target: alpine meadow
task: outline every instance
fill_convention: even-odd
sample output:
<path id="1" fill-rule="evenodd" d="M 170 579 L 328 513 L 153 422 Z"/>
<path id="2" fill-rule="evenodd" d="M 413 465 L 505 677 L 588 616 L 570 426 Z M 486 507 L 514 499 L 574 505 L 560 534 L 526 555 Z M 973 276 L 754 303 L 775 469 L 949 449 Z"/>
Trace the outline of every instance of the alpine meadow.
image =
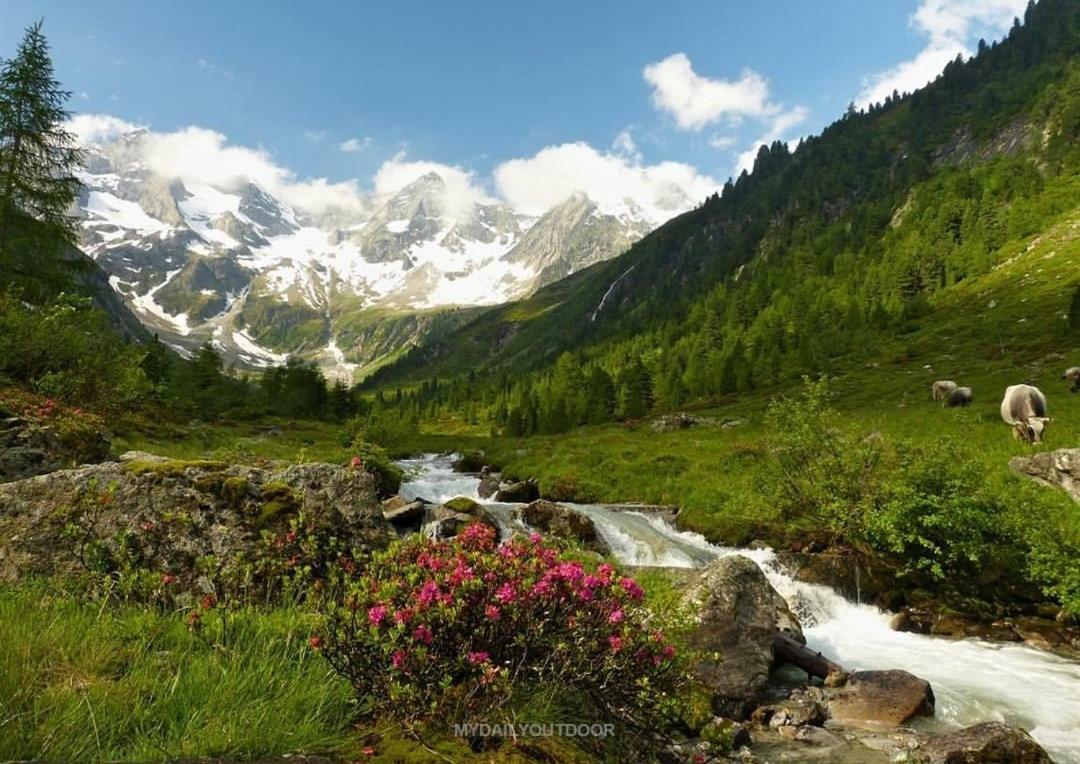
<path id="1" fill-rule="evenodd" d="M 910 0 L 888 5 L 537 4 L 218 6 L 199 0 L 158 8 L 15 0 L 0 11 L 0 761 L 25 762 L 764 762 L 1080 763 L 1080 4 L 1074 0 Z"/>

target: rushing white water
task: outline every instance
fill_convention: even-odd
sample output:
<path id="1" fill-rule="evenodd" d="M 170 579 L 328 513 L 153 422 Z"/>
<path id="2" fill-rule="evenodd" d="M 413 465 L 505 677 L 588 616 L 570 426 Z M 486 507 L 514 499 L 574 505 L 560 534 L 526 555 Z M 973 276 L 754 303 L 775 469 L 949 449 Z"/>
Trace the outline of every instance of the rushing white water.
<path id="1" fill-rule="evenodd" d="M 894 631 L 889 626 L 889 615 L 871 606 L 850 602 L 829 587 L 796 581 L 780 567 L 772 551 L 729 548 L 711 544 L 700 535 L 677 530 L 658 515 L 610 509 L 600 505 L 570 505 L 589 516 L 616 557 L 626 565 L 694 568 L 726 555 L 741 554 L 754 560 L 801 620 L 808 644 L 851 670 L 878 669 L 904 669 L 929 681 L 935 691 L 937 721 L 952 727 L 996 719 L 1025 727 L 1059 764 L 1080 764 L 1080 664 L 1025 646 L 973 640 L 954 640 Z M 440 502 L 462 495 L 478 501 L 478 478 L 453 472 L 451 457 L 431 455 L 399 463 L 410 473 L 401 490 L 402 497 Z M 506 532 L 525 528 L 513 515 L 514 505 L 486 503 Z"/>

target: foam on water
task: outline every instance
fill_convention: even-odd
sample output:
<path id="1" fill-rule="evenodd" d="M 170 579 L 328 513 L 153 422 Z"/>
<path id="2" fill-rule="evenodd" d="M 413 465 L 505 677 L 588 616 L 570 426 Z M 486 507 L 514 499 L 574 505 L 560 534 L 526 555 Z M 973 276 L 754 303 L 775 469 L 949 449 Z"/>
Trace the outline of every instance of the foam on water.
<path id="1" fill-rule="evenodd" d="M 601 505 L 571 505 L 590 517 L 616 557 L 626 565 L 696 568 L 725 555 L 740 554 L 754 560 L 801 620 L 808 644 L 851 670 L 872 669 L 904 669 L 929 681 L 935 691 L 937 721 L 954 727 L 993 719 L 1024 726 L 1058 763 L 1080 764 L 1080 664 L 1023 645 L 994 643 L 978 640 L 953 640 L 894 631 L 890 627 L 888 614 L 874 607 L 849 601 L 829 587 L 794 580 L 779 564 L 771 549 L 742 549 L 713 545 L 699 534 L 677 530 L 658 515 L 610 509 Z M 420 497 L 437 503 L 460 495 L 479 500 L 477 477 L 453 473 L 453 457 L 429 455 L 398 463 L 410 473 L 400 492 L 407 500 Z M 505 532 L 526 527 L 513 516 L 514 505 L 487 504 Z"/>

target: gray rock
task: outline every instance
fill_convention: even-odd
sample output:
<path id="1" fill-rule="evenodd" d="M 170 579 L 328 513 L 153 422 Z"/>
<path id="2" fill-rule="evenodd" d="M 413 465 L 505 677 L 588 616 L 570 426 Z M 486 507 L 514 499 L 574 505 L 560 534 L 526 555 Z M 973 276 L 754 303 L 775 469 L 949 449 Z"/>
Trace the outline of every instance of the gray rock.
<path id="1" fill-rule="evenodd" d="M 543 499 L 539 499 L 517 509 L 516 513 L 518 517 L 531 527 L 543 533 L 557 537 L 576 541 L 586 548 L 607 555 L 610 550 L 597 531 L 593 522 L 588 516 L 569 508 Z"/>
<path id="2" fill-rule="evenodd" d="M 495 495 L 495 501 L 503 503 L 527 503 L 540 498 L 538 486 L 535 480 L 524 480 L 522 481 L 504 482 L 500 484 L 499 488 Z"/>
<path id="3" fill-rule="evenodd" d="M 1066 491 L 1075 501 L 1080 502 L 1080 448 L 1068 448 L 1026 456 L 1013 457 L 1009 462 L 1009 466 L 1014 472 L 1032 479 L 1041 484 L 1060 488 Z"/>
<path id="4" fill-rule="evenodd" d="M 851 673 L 843 686 L 826 688 L 825 698 L 829 714 L 834 721 L 844 724 L 890 727 L 901 726 L 917 716 L 933 716 L 935 701 L 932 689 L 928 682 L 902 670 L 864 671 Z"/>
<path id="5" fill-rule="evenodd" d="M 145 567 L 161 569 L 190 568 L 195 560 L 211 555 L 226 565 L 243 557 L 258 541 L 263 531 L 283 532 L 302 507 L 308 517 L 330 525 L 349 546 L 382 546 L 395 536 L 390 525 L 383 518 L 371 474 L 334 465 L 313 463 L 267 469 L 205 461 L 149 460 L 105 463 L 64 470 L 0 485 L 0 580 L 15 580 L 24 576 L 72 573 L 82 570 L 80 556 L 72 545 L 70 529 L 74 523 L 90 537 L 102 540 L 106 553 L 115 553 L 124 534 L 147 534 L 152 526 L 154 539 L 142 549 Z"/>
<path id="6" fill-rule="evenodd" d="M 985 722 L 934 738 L 920 748 L 915 757 L 917 761 L 929 764 L 1051 764 L 1051 758 L 1024 730 L 999 722 Z"/>
<path id="7" fill-rule="evenodd" d="M 488 499 L 495 495 L 499 489 L 499 482 L 497 478 L 489 474 L 485 474 L 480 480 L 478 487 L 478 494 L 481 499 Z"/>
<path id="8" fill-rule="evenodd" d="M 773 642 L 781 614 L 786 622 L 797 624 L 782 598 L 772 587 L 759 567 L 751 559 L 738 555 L 732 555 L 713 561 L 690 586 L 683 602 L 697 608 L 698 622 L 689 639 L 691 647 L 702 652 L 702 658 L 695 667 L 695 674 L 713 694 L 714 709 L 719 713 L 736 718 L 745 718 L 766 682 L 773 663 Z"/>

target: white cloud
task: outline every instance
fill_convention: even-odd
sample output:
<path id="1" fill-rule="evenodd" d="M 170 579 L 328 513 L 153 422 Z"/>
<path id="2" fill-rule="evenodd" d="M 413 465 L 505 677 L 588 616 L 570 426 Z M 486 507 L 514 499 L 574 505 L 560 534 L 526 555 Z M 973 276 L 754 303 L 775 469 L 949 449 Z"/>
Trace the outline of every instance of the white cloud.
<path id="1" fill-rule="evenodd" d="M 724 119 L 738 120 L 743 117 L 766 117 L 776 112 L 778 107 L 768 102 L 769 90 L 768 81 L 761 75 L 749 69 L 745 69 L 738 80 L 711 79 L 697 74 L 686 54 L 680 52 L 645 67 L 643 77 L 653 88 L 652 99 L 655 107 L 672 115 L 680 129 L 697 130 Z"/>
<path id="2" fill-rule="evenodd" d="M 320 143 L 328 137 L 328 132 L 325 130 L 308 130 L 304 132 L 304 138 L 311 143 Z"/>
<path id="3" fill-rule="evenodd" d="M 658 223 L 695 206 L 720 187 L 716 181 L 686 164 L 673 162 L 645 165 L 633 157 L 612 153 L 602 153 L 581 141 L 544 148 L 531 158 L 513 159 L 502 163 L 494 171 L 495 184 L 501 196 L 515 208 L 528 214 L 539 215 L 576 193 L 585 193 L 604 208 L 618 209 L 628 197 L 637 203 Z"/>
<path id="4" fill-rule="evenodd" d="M 442 178 L 445 188 L 442 200 L 443 212 L 450 217 L 460 219 L 466 216 L 471 210 L 474 204 L 493 201 L 484 191 L 474 173 L 463 168 L 430 161 L 416 161 L 408 160 L 404 151 L 400 151 L 391 159 L 382 164 L 373 179 L 375 194 L 379 196 L 390 196 L 424 175 L 435 172 Z"/>
<path id="5" fill-rule="evenodd" d="M 709 140 L 709 144 L 710 146 L 719 150 L 724 150 L 729 149 L 734 146 L 737 141 L 735 136 L 716 133 Z"/>
<path id="6" fill-rule="evenodd" d="M 247 182 L 253 182 L 265 188 L 299 210 L 319 215 L 333 208 L 351 211 L 363 208 L 363 194 L 357 181 L 332 182 L 323 178 L 301 180 L 291 171 L 281 166 L 264 150 L 228 144 L 226 136 L 213 130 L 193 126 L 170 132 L 156 132 L 112 116 L 97 114 L 81 114 L 69 119 L 67 126 L 83 144 L 108 142 L 136 132 L 131 150 L 137 151 L 145 165 L 150 171 L 163 177 L 224 188 L 233 188 Z"/>
<path id="7" fill-rule="evenodd" d="M 141 126 L 109 115 L 99 114 L 79 114 L 70 118 L 66 124 L 67 130 L 74 134 L 81 144 L 110 141 L 124 134 L 138 130 Z"/>
<path id="8" fill-rule="evenodd" d="M 797 106 L 781 112 L 772 119 L 766 132 L 751 146 L 739 154 L 734 172 L 736 176 L 744 170 L 751 171 L 756 156 L 761 146 L 770 144 L 774 141 L 782 139 L 789 130 L 804 121 L 807 116 L 807 110 L 801 106 Z"/>
<path id="9" fill-rule="evenodd" d="M 902 94 L 919 88 L 936 78 L 948 62 L 960 55 L 966 57 L 972 55 L 968 46 L 972 36 L 996 36 L 1008 29 L 1014 18 L 1022 15 L 1027 0 L 923 0 L 909 20 L 910 25 L 928 38 L 925 47 L 911 59 L 867 78 L 856 100 L 858 106 L 863 107 L 882 101 L 896 91 Z"/>
<path id="10" fill-rule="evenodd" d="M 719 188 L 719 184 L 690 165 L 674 162 L 645 165 L 629 131 L 618 134 L 610 151 L 598 150 L 582 142 L 547 147 L 531 157 L 512 159 L 497 166 L 492 178 L 480 177 L 465 167 L 409 158 L 403 150 L 383 163 L 368 184 L 356 179 L 333 182 L 325 178 L 303 179 L 282 165 L 266 150 L 231 144 L 223 133 L 194 125 L 170 132 L 159 132 L 109 115 L 84 114 L 71 118 L 67 127 L 84 143 L 106 143 L 127 135 L 126 151 L 136 152 L 148 170 L 166 178 L 231 190 L 246 182 L 255 182 L 297 209 L 318 216 L 336 209 L 349 213 L 364 210 L 424 175 L 436 172 L 443 180 L 442 212 L 460 220 L 477 204 L 495 201 L 487 189 L 493 182 L 499 198 L 520 212 L 537 216 L 577 192 L 585 193 L 607 210 L 623 207 L 625 198 L 633 199 L 657 224 L 694 206 Z"/>
<path id="11" fill-rule="evenodd" d="M 359 153 L 369 147 L 374 143 L 374 139 L 370 137 L 357 138 L 353 137 L 346 140 L 339 144 L 339 149 L 344 152 L 349 153 Z"/>

